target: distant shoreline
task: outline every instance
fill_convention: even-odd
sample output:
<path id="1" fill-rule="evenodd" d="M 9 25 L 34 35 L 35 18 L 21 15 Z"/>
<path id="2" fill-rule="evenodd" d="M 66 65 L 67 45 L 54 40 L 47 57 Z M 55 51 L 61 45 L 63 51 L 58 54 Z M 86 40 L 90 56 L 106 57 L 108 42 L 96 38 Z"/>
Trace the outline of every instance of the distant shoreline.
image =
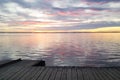
<path id="1" fill-rule="evenodd" d="M 0 32 L 1 33 L 120 33 L 120 32 Z"/>

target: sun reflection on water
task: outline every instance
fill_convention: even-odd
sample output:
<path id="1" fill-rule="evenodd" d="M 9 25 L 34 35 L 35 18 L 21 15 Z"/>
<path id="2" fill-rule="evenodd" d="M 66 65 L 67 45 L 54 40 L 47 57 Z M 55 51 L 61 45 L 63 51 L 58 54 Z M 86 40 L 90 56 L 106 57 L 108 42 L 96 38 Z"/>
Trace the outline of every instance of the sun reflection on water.
<path id="1" fill-rule="evenodd" d="M 2 34 L 0 36 L 1 37 L 0 42 L 0 58 L 1 60 L 8 59 L 15 59 L 20 58 L 25 59 L 38 60 L 42 59 L 46 60 L 47 64 L 48 65 L 53 66 L 119 66 L 120 56 L 120 40 L 120 33 L 53 33 L 45 33 L 35 34 L 32 33 L 28 34 L 11 34 L 6 35 Z"/>

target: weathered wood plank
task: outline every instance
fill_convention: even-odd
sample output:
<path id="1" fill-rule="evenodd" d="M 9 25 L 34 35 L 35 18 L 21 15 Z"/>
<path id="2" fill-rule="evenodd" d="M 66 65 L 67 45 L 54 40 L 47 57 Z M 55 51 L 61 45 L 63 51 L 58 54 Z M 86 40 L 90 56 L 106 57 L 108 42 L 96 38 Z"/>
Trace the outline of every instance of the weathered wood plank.
<path id="1" fill-rule="evenodd" d="M 93 68 L 89 68 L 85 71 L 88 73 L 89 80 L 96 80 L 92 72 L 93 70 Z"/>
<path id="2" fill-rule="evenodd" d="M 52 72 L 51 75 L 48 80 L 54 80 L 57 72 L 57 68 L 52 68 Z"/>
<path id="3" fill-rule="evenodd" d="M 67 71 L 67 80 L 72 80 L 71 75 L 72 75 L 71 68 L 68 68 Z"/>
<path id="4" fill-rule="evenodd" d="M 45 69 L 45 67 L 41 67 L 38 71 L 34 76 L 34 77 L 31 78 L 31 80 L 37 80 L 42 73 Z"/>
<path id="5" fill-rule="evenodd" d="M 4 64 L 8 62 L 10 62 L 10 60 L 2 60 L 4 61 L 0 61 L 0 65 Z"/>
<path id="6" fill-rule="evenodd" d="M 17 60 L 8 61 L 8 62 L 0 64 L 0 68 L 13 64 L 18 62 L 23 61 L 21 59 L 17 59 Z"/>
<path id="7" fill-rule="evenodd" d="M 56 68 L 42 67 L 44 68 L 38 67 L 21 67 L 15 66 L 17 67 L 12 67 L 8 70 L 4 70 L 6 71 L 2 73 L 0 71 L 0 79 L 11 80 L 29 80 L 27 79 L 32 80 L 74 80 L 72 79 L 77 80 L 120 80 L 120 73 L 117 69 L 111 68 L 69 68 L 71 67 L 66 68 L 62 67 L 60 68 L 54 67 Z"/>
<path id="8" fill-rule="evenodd" d="M 100 68 L 95 68 L 95 75 L 98 77 L 95 77 L 99 80 L 105 80 L 105 78 L 101 75 L 100 71 L 99 73 Z"/>
<path id="9" fill-rule="evenodd" d="M 95 80 L 102 80 L 100 75 L 95 71 L 97 70 L 93 68 L 92 70 L 92 74 L 93 74 Z"/>
<path id="10" fill-rule="evenodd" d="M 20 69 L 21 71 L 21 67 L 13 67 L 13 68 L 4 73 L 0 75 L 0 80 L 1 78 L 5 79 L 9 79 L 10 77 L 11 76 L 18 72 Z"/>
<path id="11" fill-rule="evenodd" d="M 52 70 L 50 67 L 46 74 L 44 78 L 42 79 L 45 80 L 49 80 L 50 76 L 51 76 Z"/>
<path id="12" fill-rule="evenodd" d="M 106 68 L 105 67 L 103 68 L 94 68 L 88 67 L 84 68 L 78 67 L 43 67 L 37 66 L 39 67 L 33 67 L 32 65 L 37 62 L 35 61 L 30 61 L 24 60 L 26 61 L 21 61 L 18 63 L 13 64 L 0 68 L 0 80 L 120 80 L 120 68 L 116 67 L 118 68 L 108 68 L 110 67 Z"/>
<path id="13" fill-rule="evenodd" d="M 105 74 L 103 69 L 99 68 L 101 69 L 97 69 L 98 74 L 102 76 L 100 77 L 104 80 L 110 80 L 110 78 L 105 75 L 107 74 Z"/>
<path id="14" fill-rule="evenodd" d="M 87 74 L 85 67 L 83 70 L 82 68 L 83 78 L 85 80 L 89 80 L 88 73 Z"/>
<path id="15" fill-rule="evenodd" d="M 113 68 L 115 69 L 109 69 L 111 70 L 111 74 L 112 73 L 120 80 L 120 70 L 117 68 Z"/>
<path id="16" fill-rule="evenodd" d="M 42 72 L 42 75 L 41 73 L 37 80 L 43 80 L 45 76 L 49 70 L 49 68 L 45 68 Z"/>
<path id="17" fill-rule="evenodd" d="M 112 80 L 120 80 L 120 73 L 119 76 L 117 73 L 116 75 L 116 70 L 115 72 L 113 68 L 111 73 L 111 69 L 109 68 L 104 70 L 106 74 L 106 76 L 110 77 L 111 79 Z"/>
<path id="18" fill-rule="evenodd" d="M 67 74 L 66 68 L 63 68 L 62 71 L 61 76 L 61 80 L 67 80 L 67 76 L 66 78 Z"/>
<path id="19" fill-rule="evenodd" d="M 78 79 L 79 80 L 84 80 L 83 77 L 83 76 L 82 72 L 80 68 L 77 69 L 77 73 L 78 77 L 77 75 Z"/>
<path id="20" fill-rule="evenodd" d="M 18 80 L 25 75 L 26 75 L 26 71 L 27 72 L 31 69 L 29 68 L 25 68 L 24 66 L 24 68 L 20 70 L 15 74 L 12 76 L 11 77 L 9 80 Z"/>
<path id="21" fill-rule="evenodd" d="M 72 74 L 71 75 L 72 80 L 77 80 L 78 75 L 76 69 L 77 68 L 72 68 L 71 71 Z"/>
<path id="22" fill-rule="evenodd" d="M 58 68 L 56 75 L 54 80 L 60 80 L 61 78 L 62 68 Z"/>
<path id="23" fill-rule="evenodd" d="M 24 79 L 27 80 L 32 80 L 32 77 L 33 79 L 35 75 L 38 74 L 38 73 L 41 69 L 41 67 L 35 67 L 33 72 L 32 72 Z"/>
<path id="24" fill-rule="evenodd" d="M 11 69 L 15 67 L 11 66 L 8 66 L 10 67 L 5 67 L 1 69 L 0 70 L 0 75 L 11 70 Z"/>
<path id="25" fill-rule="evenodd" d="M 27 78 L 28 78 L 33 75 L 31 74 L 35 72 L 35 67 L 33 67 L 29 69 L 30 70 L 26 72 L 25 75 L 24 75 L 18 80 L 27 80 Z"/>

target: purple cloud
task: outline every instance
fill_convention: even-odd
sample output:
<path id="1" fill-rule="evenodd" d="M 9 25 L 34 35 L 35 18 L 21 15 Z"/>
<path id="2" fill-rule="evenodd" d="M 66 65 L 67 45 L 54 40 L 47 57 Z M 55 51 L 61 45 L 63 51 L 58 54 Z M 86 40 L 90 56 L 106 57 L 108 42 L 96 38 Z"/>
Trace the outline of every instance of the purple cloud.
<path id="1" fill-rule="evenodd" d="M 85 0 L 85 1 L 88 1 L 88 2 L 120 2 L 120 0 Z M 83 0 L 84 1 L 84 0 Z"/>
<path id="2" fill-rule="evenodd" d="M 120 0 L 11 0 L 1 0 L 0 3 L 0 25 L 2 25 L 2 27 L 0 27 L 0 29 L 5 26 L 7 25 L 10 27 L 18 28 L 25 25 L 23 22 L 28 22 L 25 24 L 31 24 L 27 27 L 33 27 L 30 29 L 38 29 L 42 27 L 50 27 L 47 29 L 59 29 L 64 30 L 80 29 L 84 28 L 88 29 L 91 28 L 95 28 L 105 26 L 119 26 L 120 20 L 120 15 L 119 17 L 120 11 Z M 19 22 L 17 23 L 12 23 L 14 22 Z M 52 23 L 47 23 L 50 22 Z M 20 23 L 22 24 L 17 24 Z M 103 23 L 104 22 L 106 23 Z M 30 26 L 31 25 L 33 26 Z"/>

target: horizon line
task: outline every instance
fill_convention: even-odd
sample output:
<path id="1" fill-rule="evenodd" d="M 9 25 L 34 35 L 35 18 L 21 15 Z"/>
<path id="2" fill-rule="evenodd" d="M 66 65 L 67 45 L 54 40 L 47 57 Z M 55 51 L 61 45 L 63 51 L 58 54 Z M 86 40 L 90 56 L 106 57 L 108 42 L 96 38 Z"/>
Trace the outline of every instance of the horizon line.
<path id="1" fill-rule="evenodd" d="M 0 32 L 1 33 L 120 33 L 120 32 L 103 32 L 105 31 L 101 32 L 103 31 L 99 32 L 64 32 L 60 31 L 62 32 Z"/>

